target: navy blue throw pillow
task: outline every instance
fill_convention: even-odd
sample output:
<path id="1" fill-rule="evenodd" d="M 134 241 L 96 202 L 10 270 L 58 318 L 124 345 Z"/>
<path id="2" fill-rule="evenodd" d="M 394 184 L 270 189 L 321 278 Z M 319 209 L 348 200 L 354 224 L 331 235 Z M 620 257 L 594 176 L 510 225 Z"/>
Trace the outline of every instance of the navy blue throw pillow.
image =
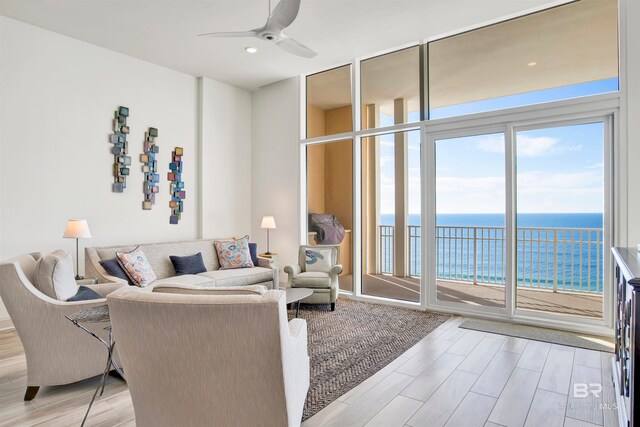
<path id="1" fill-rule="evenodd" d="M 80 286 L 75 296 L 71 297 L 67 300 L 68 302 L 77 301 L 83 301 L 99 299 L 104 298 L 92 289 L 84 286 Z"/>
<path id="2" fill-rule="evenodd" d="M 258 266 L 257 248 L 257 244 L 255 243 L 249 243 L 249 249 L 251 258 L 254 265 L 254 266 Z"/>
<path id="3" fill-rule="evenodd" d="M 207 271 L 205 266 L 203 260 L 201 252 L 191 256 L 170 256 L 170 259 L 174 267 L 177 276 L 189 274 L 195 274 L 202 273 Z"/>
<path id="4" fill-rule="evenodd" d="M 109 275 L 125 280 L 129 285 L 133 285 L 127 274 L 125 272 L 116 258 L 111 259 L 99 261 L 100 265 L 104 268 Z"/>

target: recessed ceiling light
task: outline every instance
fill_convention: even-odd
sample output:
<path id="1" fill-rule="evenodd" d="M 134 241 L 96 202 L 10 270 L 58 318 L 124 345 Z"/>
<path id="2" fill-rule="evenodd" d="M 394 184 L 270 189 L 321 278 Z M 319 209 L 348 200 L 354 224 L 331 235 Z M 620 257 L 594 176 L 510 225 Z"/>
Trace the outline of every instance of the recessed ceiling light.
<path id="1" fill-rule="evenodd" d="M 533 62 L 529 62 L 527 65 L 530 67 L 533 67 L 537 65 L 537 62 L 531 61 Z"/>
<path id="2" fill-rule="evenodd" d="M 255 53 L 257 52 L 257 48 L 253 47 L 246 47 L 245 50 L 247 53 Z"/>

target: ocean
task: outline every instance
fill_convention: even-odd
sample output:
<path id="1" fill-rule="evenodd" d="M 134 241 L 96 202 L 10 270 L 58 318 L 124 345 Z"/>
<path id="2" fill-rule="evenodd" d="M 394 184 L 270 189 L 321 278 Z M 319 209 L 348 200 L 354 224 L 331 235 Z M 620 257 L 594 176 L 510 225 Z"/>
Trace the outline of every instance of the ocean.
<path id="1" fill-rule="evenodd" d="M 516 258 L 518 287 L 524 287 L 563 290 L 567 291 L 602 292 L 603 277 L 603 215 L 599 213 L 553 213 L 549 214 L 518 214 L 517 219 L 517 253 Z M 439 279 L 458 280 L 503 285 L 505 281 L 505 245 L 504 214 L 440 214 L 436 216 L 437 275 Z M 409 245 L 411 275 L 419 276 L 421 272 L 420 241 L 420 215 L 410 214 L 409 219 L 410 232 Z M 383 272 L 392 272 L 393 256 L 390 241 L 381 240 Z M 394 214 L 382 214 L 381 225 L 394 225 Z M 385 257 L 384 251 L 391 251 Z"/>

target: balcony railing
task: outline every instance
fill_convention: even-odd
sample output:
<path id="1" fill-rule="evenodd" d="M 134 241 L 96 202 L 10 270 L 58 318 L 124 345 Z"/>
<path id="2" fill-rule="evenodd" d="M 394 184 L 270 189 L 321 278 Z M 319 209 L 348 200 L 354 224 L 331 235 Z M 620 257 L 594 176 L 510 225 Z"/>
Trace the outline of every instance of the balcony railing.
<path id="1" fill-rule="evenodd" d="M 596 228 L 543 228 L 524 227 L 516 229 L 517 263 L 517 287 L 591 293 L 603 293 L 603 230 Z M 436 226 L 436 275 L 438 279 L 494 285 L 504 285 L 506 272 L 505 227 Z M 381 225 L 379 229 L 379 273 L 394 274 L 394 248 L 395 226 Z M 421 273 L 421 226 L 408 226 L 407 259 L 409 276 L 419 277 Z"/>

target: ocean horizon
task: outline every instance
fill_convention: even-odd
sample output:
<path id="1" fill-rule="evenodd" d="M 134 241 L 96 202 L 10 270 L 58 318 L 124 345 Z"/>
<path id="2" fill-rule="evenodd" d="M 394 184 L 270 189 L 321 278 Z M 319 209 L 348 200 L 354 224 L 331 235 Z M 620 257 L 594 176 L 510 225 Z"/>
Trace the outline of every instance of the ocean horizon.
<path id="1" fill-rule="evenodd" d="M 603 282 L 603 264 L 604 250 L 602 241 L 603 213 L 525 213 L 517 215 L 517 278 L 519 287 L 553 289 L 555 279 L 556 289 L 569 291 L 602 292 Z M 480 282 L 501 285 L 505 282 L 504 253 L 504 229 L 476 229 L 475 248 L 472 227 L 504 227 L 505 214 L 437 214 L 436 225 L 440 227 L 437 237 L 437 278 L 443 279 Z M 420 228 L 414 231 L 416 238 L 410 239 L 410 274 L 419 277 L 421 270 Z M 395 216 L 391 214 L 380 214 L 380 225 L 394 225 Z M 421 226 L 421 214 L 409 214 L 409 225 Z M 382 266 L 384 272 L 392 272 L 393 258 L 391 253 Z M 549 230 L 534 230 L 538 228 Z"/>
<path id="2" fill-rule="evenodd" d="M 517 226 L 524 227 L 565 228 L 602 228 L 603 224 L 603 213 L 523 213 L 517 215 Z M 505 218 L 505 214 L 481 213 L 479 214 L 469 213 L 463 214 L 436 214 L 436 226 L 491 226 L 504 227 Z M 395 214 L 380 214 L 380 225 L 394 225 L 395 218 Z M 409 225 L 421 225 L 421 214 L 409 214 L 408 219 Z"/>

